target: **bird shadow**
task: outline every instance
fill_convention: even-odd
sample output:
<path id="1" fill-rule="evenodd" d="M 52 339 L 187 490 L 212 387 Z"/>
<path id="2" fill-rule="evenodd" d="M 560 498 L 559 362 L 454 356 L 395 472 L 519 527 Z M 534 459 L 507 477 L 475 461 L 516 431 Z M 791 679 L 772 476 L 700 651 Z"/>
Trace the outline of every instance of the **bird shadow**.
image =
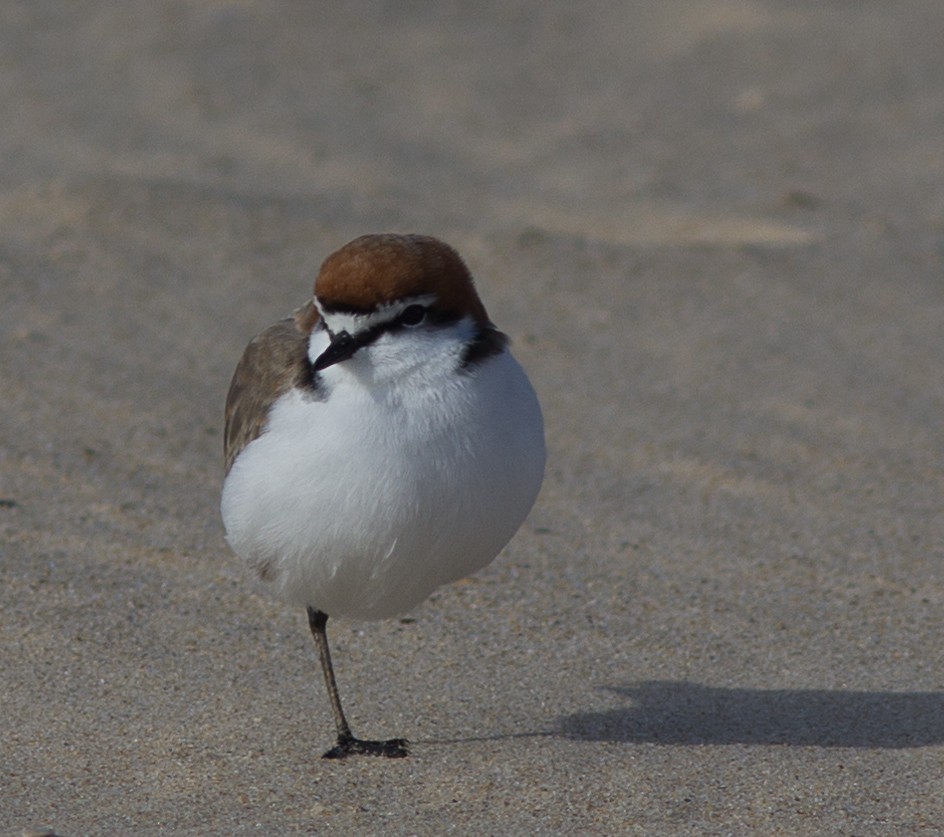
<path id="1" fill-rule="evenodd" d="M 944 743 L 944 692 L 887 692 L 869 691 L 723 688 L 682 681 L 647 681 L 608 689 L 629 701 L 627 706 L 603 711 L 574 713 L 559 719 L 559 733 L 572 739 L 618 743 L 653 743 L 667 745 L 776 745 L 887 749 L 914 748 Z"/>

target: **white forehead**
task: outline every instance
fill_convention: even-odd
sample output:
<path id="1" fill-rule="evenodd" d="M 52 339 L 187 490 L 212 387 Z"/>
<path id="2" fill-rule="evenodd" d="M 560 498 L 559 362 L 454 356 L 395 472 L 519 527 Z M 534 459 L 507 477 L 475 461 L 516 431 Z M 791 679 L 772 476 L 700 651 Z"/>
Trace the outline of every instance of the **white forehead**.
<path id="1" fill-rule="evenodd" d="M 353 335 L 381 324 L 394 321 L 408 306 L 418 304 L 427 306 L 435 301 L 435 295 L 429 294 L 409 297 L 388 302 L 378 306 L 373 310 L 367 313 L 357 313 L 338 311 L 325 311 L 317 297 L 313 300 L 324 323 L 330 334 L 335 335 L 343 331 Z"/>

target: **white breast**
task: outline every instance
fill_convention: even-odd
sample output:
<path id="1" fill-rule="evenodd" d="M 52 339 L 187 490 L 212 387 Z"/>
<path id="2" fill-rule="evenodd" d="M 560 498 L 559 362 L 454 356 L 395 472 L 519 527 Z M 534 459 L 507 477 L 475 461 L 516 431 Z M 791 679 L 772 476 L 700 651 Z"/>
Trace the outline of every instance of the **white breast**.
<path id="1" fill-rule="evenodd" d="M 396 615 L 418 604 L 439 586 L 465 576 L 488 564 L 511 538 L 529 512 L 542 482 L 545 456 L 542 419 L 538 402 L 524 371 L 506 351 L 465 372 L 452 371 L 434 386 L 366 386 L 349 371 L 334 373 L 326 400 L 316 400 L 295 389 L 275 403 L 266 431 L 239 455 L 224 484 L 222 512 L 227 538 L 234 551 L 270 581 L 274 591 L 284 599 L 337 616 L 371 619 Z"/>

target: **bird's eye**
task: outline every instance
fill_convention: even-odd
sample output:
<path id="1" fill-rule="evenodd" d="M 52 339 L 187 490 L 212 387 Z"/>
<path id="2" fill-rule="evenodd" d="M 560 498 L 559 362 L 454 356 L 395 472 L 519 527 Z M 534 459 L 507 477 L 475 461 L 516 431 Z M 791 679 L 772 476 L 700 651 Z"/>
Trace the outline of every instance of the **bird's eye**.
<path id="1" fill-rule="evenodd" d="M 420 325 L 426 319 L 426 310 L 425 306 L 418 304 L 413 304 L 405 308 L 402 312 L 399 319 L 404 326 L 413 327 Z"/>

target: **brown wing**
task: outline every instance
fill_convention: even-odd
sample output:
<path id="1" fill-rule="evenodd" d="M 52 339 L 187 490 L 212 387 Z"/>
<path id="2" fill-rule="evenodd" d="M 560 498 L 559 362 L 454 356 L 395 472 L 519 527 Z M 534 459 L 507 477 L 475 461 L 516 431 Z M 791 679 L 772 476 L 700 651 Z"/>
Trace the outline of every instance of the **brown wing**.
<path id="1" fill-rule="evenodd" d="M 228 473 L 238 454 L 263 432 L 269 410 L 279 397 L 294 387 L 308 387 L 312 385 L 310 366 L 307 355 L 308 338 L 319 317 L 313 302 L 309 302 L 289 317 L 271 326 L 253 339 L 247 347 L 235 370 L 226 399 L 224 442 L 225 473 Z"/>

